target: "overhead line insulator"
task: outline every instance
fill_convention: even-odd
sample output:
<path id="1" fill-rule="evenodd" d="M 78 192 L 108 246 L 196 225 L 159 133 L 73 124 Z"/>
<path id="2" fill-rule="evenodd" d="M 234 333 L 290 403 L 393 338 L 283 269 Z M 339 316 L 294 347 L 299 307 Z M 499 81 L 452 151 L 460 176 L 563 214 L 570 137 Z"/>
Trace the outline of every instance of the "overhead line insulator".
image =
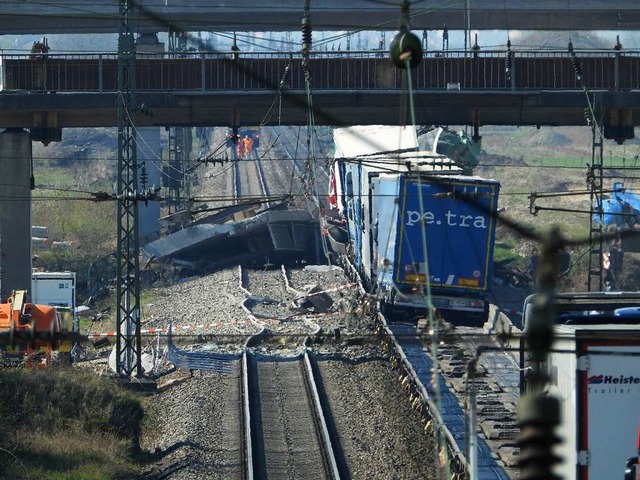
<path id="1" fill-rule="evenodd" d="M 309 68 L 309 55 L 311 50 L 312 44 L 312 27 L 310 21 L 309 15 L 305 13 L 302 20 L 302 54 L 303 58 L 302 63 L 302 68 L 305 80 L 305 81 L 309 81 L 310 77 Z"/>

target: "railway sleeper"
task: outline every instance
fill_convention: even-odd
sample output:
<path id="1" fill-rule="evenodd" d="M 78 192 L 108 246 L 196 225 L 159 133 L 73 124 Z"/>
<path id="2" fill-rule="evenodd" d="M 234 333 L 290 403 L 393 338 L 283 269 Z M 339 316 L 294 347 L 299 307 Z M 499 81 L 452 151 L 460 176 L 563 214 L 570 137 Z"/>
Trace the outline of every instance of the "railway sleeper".
<path id="1" fill-rule="evenodd" d="M 498 456 L 503 463 L 508 467 L 513 468 L 518 466 L 518 458 L 520 451 L 519 447 L 513 443 L 507 443 L 499 447 L 498 452 Z"/>
<path id="2" fill-rule="evenodd" d="M 478 415 L 485 416 L 495 415 L 500 414 L 512 414 L 511 410 L 506 408 L 504 405 L 497 405 L 495 406 L 486 406 L 478 409 Z"/>

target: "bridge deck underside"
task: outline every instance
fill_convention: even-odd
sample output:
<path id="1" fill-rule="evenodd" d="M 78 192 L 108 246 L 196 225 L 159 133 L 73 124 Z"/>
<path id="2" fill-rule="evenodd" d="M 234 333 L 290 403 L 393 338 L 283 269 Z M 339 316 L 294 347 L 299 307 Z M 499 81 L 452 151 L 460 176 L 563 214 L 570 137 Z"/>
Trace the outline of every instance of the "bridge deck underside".
<path id="1" fill-rule="evenodd" d="M 568 56 L 528 56 L 521 53 L 511 61 L 510 75 L 506 74 L 505 56 L 494 54 L 472 58 L 428 57 L 411 73 L 417 124 L 498 125 L 586 125 L 584 110 L 591 104 L 599 109 L 595 116 L 623 111 L 626 125 L 640 125 L 640 55 L 602 55 L 579 58 L 583 85 L 577 78 Z M 236 110 L 242 125 L 273 123 L 303 125 L 308 122 L 307 103 L 300 60 L 283 58 L 248 58 L 235 61 L 223 58 L 142 58 L 136 61 L 136 90 L 140 108 L 135 120 L 137 126 L 229 126 Z M 48 57 L 44 60 L 3 58 L 4 93 L 0 97 L 0 127 L 96 127 L 116 125 L 117 59 L 97 55 L 91 58 Z M 407 111 L 407 83 L 404 72 L 395 68 L 386 58 L 354 58 L 348 57 L 318 58 L 310 63 L 315 117 L 317 125 L 404 124 L 411 121 Z M 279 88 L 287 64 L 290 73 Z M 274 103 L 279 107 L 266 114 Z"/>
<path id="2" fill-rule="evenodd" d="M 299 30 L 304 5 L 298 0 L 280 0 L 276 6 L 253 0 L 237 0 L 233 2 L 223 2 L 184 0 L 145 0 L 136 11 L 135 33 L 166 31 L 169 25 L 176 26 L 187 31 L 282 31 Z M 640 8 L 635 0 L 600 1 L 596 0 L 577 2 L 542 0 L 523 2 L 506 2 L 491 0 L 474 0 L 469 11 L 472 29 L 577 30 L 635 30 L 640 22 Z M 79 33 L 118 32 L 118 4 L 111 0 L 97 0 L 89 3 L 84 0 L 42 0 L 35 4 L 31 2 L 7 2 L 0 20 L 0 34 Z M 393 29 L 397 27 L 400 11 L 398 3 L 372 2 L 368 0 L 353 0 L 346 2 L 331 0 L 317 0 L 311 3 L 311 19 L 316 30 Z M 442 2 L 434 6 L 419 2 L 411 8 L 411 24 L 414 29 L 441 29 L 445 24 L 451 29 L 462 29 L 465 25 L 465 13 L 464 2 Z"/>
<path id="3" fill-rule="evenodd" d="M 586 98 L 583 92 L 512 92 L 490 93 L 485 91 L 475 92 L 419 91 L 415 93 L 416 123 L 426 125 L 523 125 L 574 126 L 588 125 L 585 118 Z M 283 96 L 281 107 L 267 113 L 276 98 L 274 93 L 261 92 L 175 93 L 170 92 L 137 94 L 138 101 L 153 111 L 151 115 L 137 114 L 135 121 L 137 127 L 154 126 L 232 126 L 235 110 L 240 125 L 307 125 L 308 119 L 305 92 L 293 91 Z M 117 125 L 116 93 L 77 94 L 79 93 L 41 95 L 21 94 L 0 96 L 0 128 L 29 128 L 112 127 Z M 333 126 L 379 124 L 401 125 L 411 123 L 411 118 L 401 104 L 407 98 L 399 91 L 341 91 L 337 92 L 316 92 L 313 97 L 316 124 Z M 613 93 L 596 92 L 604 109 L 625 109 L 631 112 L 630 122 L 634 125 L 640 125 L 640 92 Z"/>

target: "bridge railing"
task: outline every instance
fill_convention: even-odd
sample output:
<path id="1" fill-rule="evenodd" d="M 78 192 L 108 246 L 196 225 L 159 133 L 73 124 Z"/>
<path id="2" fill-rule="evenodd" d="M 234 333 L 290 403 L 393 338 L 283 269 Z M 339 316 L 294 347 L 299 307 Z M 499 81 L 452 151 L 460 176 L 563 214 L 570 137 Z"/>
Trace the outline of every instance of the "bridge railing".
<path id="1" fill-rule="evenodd" d="M 138 54 L 136 61 L 136 89 L 140 91 L 171 91 L 178 92 L 201 91 L 276 91 L 288 66 L 288 75 L 283 83 L 285 89 L 301 90 L 305 88 L 301 54 L 297 53 L 239 53 L 236 58 L 232 52 L 218 53 L 193 52 L 186 54 Z M 420 65 L 412 71 L 413 85 L 416 90 L 542 90 L 581 89 L 569 53 L 557 51 L 479 51 L 477 55 L 460 51 L 427 51 Z M 1 55 L 0 73 L 3 90 L 22 90 L 32 92 L 113 92 L 117 90 L 117 54 L 91 54 Z M 313 90 L 396 90 L 404 88 L 403 71 L 396 68 L 389 60 L 386 52 L 330 52 L 313 52 L 310 67 Z M 640 51 L 580 51 L 576 53 L 584 84 L 588 89 L 615 90 L 640 89 Z"/>

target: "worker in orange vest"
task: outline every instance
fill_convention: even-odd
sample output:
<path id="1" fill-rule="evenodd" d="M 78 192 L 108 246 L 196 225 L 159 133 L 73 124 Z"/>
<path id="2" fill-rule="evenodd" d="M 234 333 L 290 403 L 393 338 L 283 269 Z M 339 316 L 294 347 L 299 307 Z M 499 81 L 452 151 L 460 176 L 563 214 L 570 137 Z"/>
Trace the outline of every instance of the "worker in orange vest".
<path id="1" fill-rule="evenodd" d="M 611 267 L 611 255 L 609 251 L 602 252 L 602 267 L 603 279 L 605 286 L 605 291 L 615 290 L 615 276 Z"/>
<path id="2" fill-rule="evenodd" d="M 250 157 L 252 153 L 253 141 L 247 134 L 243 139 L 245 155 L 248 157 Z"/>
<path id="3" fill-rule="evenodd" d="M 245 156 L 245 152 L 244 143 L 243 141 L 238 141 L 236 149 L 237 155 L 238 158 L 242 158 Z"/>

